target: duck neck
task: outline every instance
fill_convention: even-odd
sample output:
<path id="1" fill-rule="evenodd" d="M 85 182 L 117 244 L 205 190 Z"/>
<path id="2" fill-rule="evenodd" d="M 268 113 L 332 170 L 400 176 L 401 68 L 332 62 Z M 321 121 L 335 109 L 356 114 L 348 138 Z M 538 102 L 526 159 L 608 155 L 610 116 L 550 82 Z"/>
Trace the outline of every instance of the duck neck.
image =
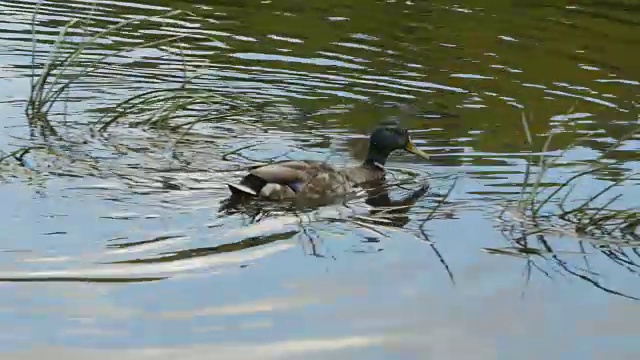
<path id="1" fill-rule="evenodd" d="M 370 145 L 368 151 L 367 156 L 363 164 L 363 165 L 368 166 L 378 166 L 376 165 L 384 166 L 388 157 L 390 153 L 387 151 L 382 150 L 376 147 Z"/>

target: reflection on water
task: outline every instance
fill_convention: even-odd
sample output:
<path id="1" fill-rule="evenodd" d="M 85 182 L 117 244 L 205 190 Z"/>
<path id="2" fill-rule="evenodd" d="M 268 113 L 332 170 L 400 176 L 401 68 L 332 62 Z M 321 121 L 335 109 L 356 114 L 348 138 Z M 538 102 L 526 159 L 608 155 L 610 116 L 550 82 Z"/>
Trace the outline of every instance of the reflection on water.
<path id="1" fill-rule="evenodd" d="M 41 2 L 33 25 L 32 18 L 37 2 L 0 1 L 0 107 L 2 111 L 0 197 L 7 205 L 0 208 L 0 288 L 4 289 L 0 307 L 0 348 L 13 358 L 33 358 L 57 352 L 66 357 L 199 357 L 213 352 L 222 358 L 326 358 L 328 353 L 343 358 L 434 357 L 527 358 L 637 357 L 636 319 L 639 226 L 631 211 L 625 226 L 613 224 L 611 233 L 595 234 L 544 212 L 538 220 L 551 229 L 541 234 L 511 206 L 520 196 L 527 160 L 537 167 L 540 154 L 559 159 L 539 186 L 544 193 L 601 158 L 615 165 L 582 179 L 574 191 L 578 204 L 615 181 L 629 178 L 615 190 L 621 207 L 637 206 L 640 134 L 627 136 L 638 127 L 639 68 L 632 52 L 637 41 L 638 8 L 625 1 L 536 4 L 467 1 L 463 4 L 356 0 L 348 2 L 249 1 L 147 2 Z M 287 159 L 316 159 L 343 166 L 363 160 L 370 131 L 381 121 L 394 120 L 411 129 L 417 145 L 434 156 L 427 162 L 399 153 L 389 159 L 389 180 L 344 203 L 297 213 L 275 203 L 228 204 L 227 180 L 239 178 L 247 165 Z M 128 23 L 85 52 L 79 63 L 102 62 L 90 75 L 78 78 L 48 115 L 58 133 L 46 137 L 29 126 L 24 114 L 33 61 L 42 67 L 66 21 L 80 19 L 66 42 L 75 43 L 122 20 L 154 15 L 158 19 Z M 178 97 L 157 98 L 151 110 L 120 117 L 104 132 L 97 131 L 120 101 L 149 91 L 147 98 L 182 86 L 207 100 L 182 110 L 171 128 L 128 125 L 159 119 Z M 193 114 L 209 114 L 212 120 L 191 124 Z M 32 30 L 37 32 L 36 56 L 32 59 Z M 528 120 L 531 143 L 521 121 L 523 112 Z M 171 10 L 186 11 L 170 17 L 160 16 Z M 70 65 L 65 80 L 79 69 Z"/>

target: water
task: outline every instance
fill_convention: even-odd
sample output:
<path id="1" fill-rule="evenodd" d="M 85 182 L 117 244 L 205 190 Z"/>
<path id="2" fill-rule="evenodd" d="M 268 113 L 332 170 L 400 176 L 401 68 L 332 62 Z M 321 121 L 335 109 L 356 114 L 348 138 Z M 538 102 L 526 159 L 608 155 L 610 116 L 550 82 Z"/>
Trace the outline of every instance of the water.
<path id="1" fill-rule="evenodd" d="M 562 157 L 563 166 L 552 170 L 543 185 L 561 182 L 599 157 L 621 161 L 611 169 L 583 179 L 575 194 L 581 198 L 640 168 L 639 136 L 628 138 L 618 150 L 604 153 L 609 145 L 637 128 L 640 72 L 636 59 L 639 7 L 630 1 L 579 2 L 570 6 L 560 1 L 547 5 L 467 1 L 463 4 L 389 1 L 367 2 L 230 1 L 188 2 L 155 0 L 133 3 L 116 2 L 46 1 L 36 19 L 38 64 L 42 63 L 65 22 L 73 18 L 88 19 L 87 31 L 99 31 L 123 19 L 160 14 L 177 9 L 192 12 L 166 20 L 134 24 L 112 35 L 84 59 L 122 51 L 104 61 L 99 70 L 75 83 L 50 116 L 60 135 L 44 138 L 29 129 L 24 113 L 32 62 L 31 21 L 36 2 L 0 1 L 0 106 L 3 116 L 0 148 L 7 153 L 23 146 L 47 146 L 24 155 L 23 162 L 5 161 L 1 166 L 0 250 L 0 348 L 4 358 L 29 359 L 55 354 L 72 358 L 238 358 L 462 358 L 636 358 L 639 311 L 631 297 L 639 297 L 637 250 L 630 245 L 597 249 L 607 239 L 578 235 L 570 225 L 551 219 L 557 229 L 538 244 L 534 233 L 528 239 L 541 256 L 509 256 L 517 236 L 498 216 L 518 198 L 529 153 L 539 155 L 549 133 L 554 134 L 545 154 Z M 314 158 L 344 165 L 363 159 L 368 134 L 379 121 L 395 118 L 411 130 L 418 146 L 434 155 L 428 162 L 400 152 L 389 160 L 392 199 L 405 196 L 429 179 L 430 191 L 404 213 L 381 223 L 361 196 L 345 206 L 328 206 L 299 217 L 278 208 L 233 213 L 220 208 L 228 192 L 222 181 L 242 176 L 237 167 L 269 159 Z M 260 111 L 198 125 L 177 143 L 181 132 L 126 126 L 135 116 L 120 121 L 102 136 L 91 136 L 90 126 L 114 103 L 145 91 L 180 86 L 186 75 L 204 73 L 194 84 L 224 98 L 251 106 L 260 104 Z M 624 194 L 620 206 L 638 206 L 637 177 L 615 192 Z M 123 51 L 130 47 L 180 34 L 188 36 L 170 44 Z M 534 143 L 529 147 L 521 119 L 525 113 Z M 442 206 L 437 206 L 455 182 L 455 187 Z M 77 30 L 71 43 L 84 36 Z"/>

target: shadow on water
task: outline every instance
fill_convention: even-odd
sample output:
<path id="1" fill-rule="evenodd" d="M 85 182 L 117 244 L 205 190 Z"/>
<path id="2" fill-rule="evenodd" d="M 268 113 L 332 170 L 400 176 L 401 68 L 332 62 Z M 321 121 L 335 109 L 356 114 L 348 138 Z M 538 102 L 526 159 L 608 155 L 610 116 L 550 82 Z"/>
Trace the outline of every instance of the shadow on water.
<path id="1" fill-rule="evenodd" d="M 195 353 L 197 344 L 210 344 L 222 353 L 241 358 L 267 357 L 264 348 L 283 356 L 327 356 L 380 358 L 380 347 L 395 354 L 473 355 L 481 358 L 548 357 L 563 348 L 570 358 L 584 358 L 584 348 L 595 347 L 608 357 L 621 351 L 637 356 L 637 345 L 621 341 L 615 348 L 588 340 L 638 323 L 640 313 L 628 301 L 640 296 L 637 284 L 640 228 L 638 221 L 639 71 L 635 54 L 639 8 L 625 1 L 529 4 L 466 1 L 462 4 L 376 1 L 200 1 L 194 2 L 147 0 L 140 2 L 0 2 L 3 36 L 0 40 L 0 107 L 3 117 L 0 145 L 0 228 L 0 283 L 5 295 L 0 303 L 0 352 L 46 343 L 70 349 L 85 347 L 150 349 L 165 346 L 184 356 Z M 247 166 L 281 160 L 314 159 L 342 166 L 363 160 L 370 131 L 382 121 L 395 121 L 410 129 L 417 146 L 433 156 L 425 162 L 398 153 L 389 158 L 387 182 L 370 187 L 341 203 L 301 211 L 282 204 L 231 201 L 225 182 L 239 178 Z M 77 54 L 78 45 L 111 27 Z M 591 329 L 586 337 L 575 329 Z"/>

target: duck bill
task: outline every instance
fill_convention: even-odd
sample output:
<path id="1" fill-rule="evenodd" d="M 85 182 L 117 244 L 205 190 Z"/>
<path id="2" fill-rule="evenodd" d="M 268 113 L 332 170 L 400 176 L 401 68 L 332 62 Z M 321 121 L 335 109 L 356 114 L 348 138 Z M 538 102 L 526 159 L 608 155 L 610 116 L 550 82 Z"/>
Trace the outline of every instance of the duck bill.
<path id="1" fill-rule="evenodd" d="M 429 155 L 417 148 L 414 143 L 413 143 L 410 139 L 405 147 L 405 150 L 409 152 L 424 158 L 427 159 L 431 158 L 429 156 Z"/>

